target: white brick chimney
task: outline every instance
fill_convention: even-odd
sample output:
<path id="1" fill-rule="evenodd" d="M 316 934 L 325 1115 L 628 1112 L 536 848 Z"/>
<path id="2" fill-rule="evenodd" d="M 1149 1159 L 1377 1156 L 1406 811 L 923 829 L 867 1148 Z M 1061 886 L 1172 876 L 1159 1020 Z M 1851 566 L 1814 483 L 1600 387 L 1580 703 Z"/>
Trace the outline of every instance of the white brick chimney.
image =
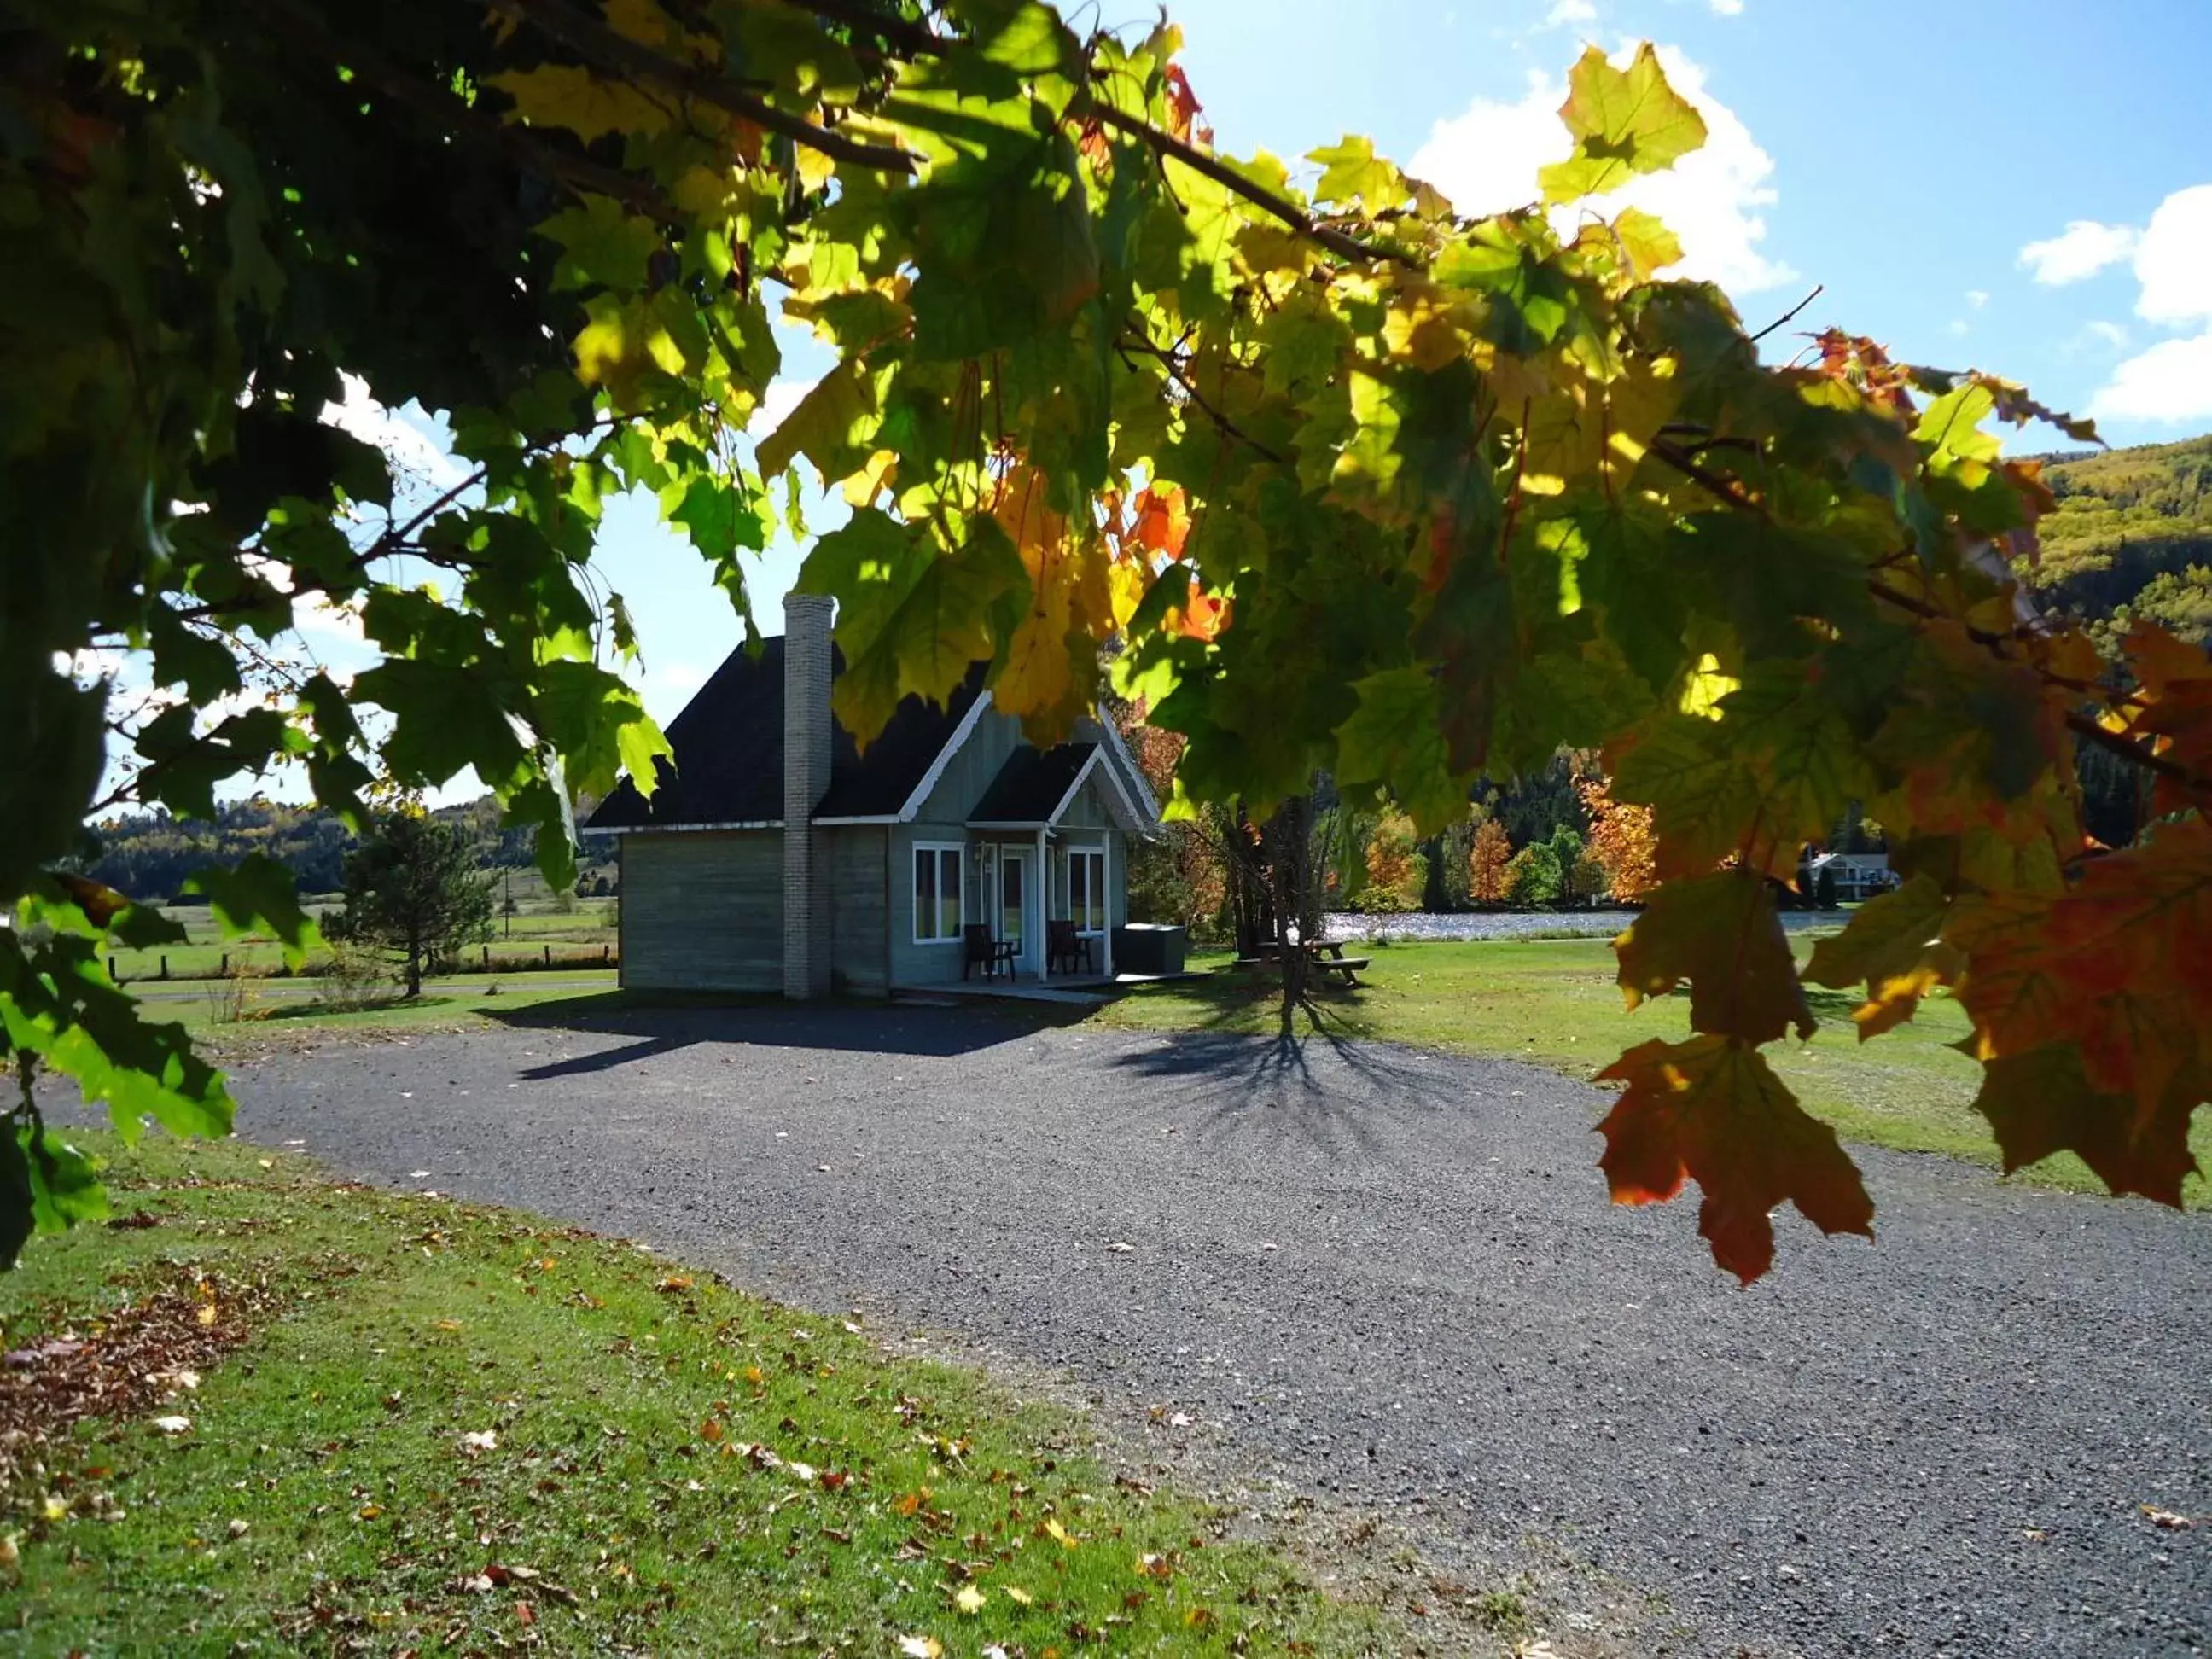
<path id="1" fill-rule="evenodd" d="M 829 787 L 831 762 L 832 599 L 826 596 L 793 592 L 784 601 L 783 985 L 786 997 L 801 1000 L 826 994 L 830 988 L 831 933 L 823 835 L 812 825 L 812 814 Z"/>

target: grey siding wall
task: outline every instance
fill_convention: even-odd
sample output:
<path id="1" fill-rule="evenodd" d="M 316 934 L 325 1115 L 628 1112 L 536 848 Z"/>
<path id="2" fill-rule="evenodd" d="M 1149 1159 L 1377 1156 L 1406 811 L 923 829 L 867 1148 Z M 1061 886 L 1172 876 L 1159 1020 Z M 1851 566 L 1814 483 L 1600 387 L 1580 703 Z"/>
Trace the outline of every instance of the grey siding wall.
<path id="1" fill-rule="evenodd" d="M 926 984 L 959 979 L 962 951 L 958 941 L 916 943 L 914 939 L 913 850 L 919 843 L 969 844 L 971 840 L 962 822 L 922 822 L 893 826 L 890 838 L 889 930 L 889 952 L 892 981 L 900 985 Z M 963 856 L 963 917 L 976 920 L 978 896 L 975 892 L 972 857 Z"/>
<path id="2" fill-rule="evenodd" d="M 835 828 L 817 832 L 827 842 L 825 885 L 832 931 L 832 981 L 835 988 L 866 994 L 883 994 L 890 987 L 886 930 L 889 925 L 886 848 L 890 837 L 887 826 L 862 825 Z"/>
<path id="3" fill-rule="evenodd" d="M 623 985 L 644 989 L 780 990 L 782 986 L 782 836 L 780 830 L 629 834 L 622 841 Z"/>

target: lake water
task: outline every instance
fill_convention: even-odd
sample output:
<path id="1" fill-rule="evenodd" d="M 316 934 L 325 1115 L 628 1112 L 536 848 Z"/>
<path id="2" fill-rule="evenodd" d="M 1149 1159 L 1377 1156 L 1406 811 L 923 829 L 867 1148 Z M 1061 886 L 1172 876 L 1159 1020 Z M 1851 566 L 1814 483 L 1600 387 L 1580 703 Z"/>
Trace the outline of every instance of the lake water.
<path id="1" fill-rule="evenodd" d="M 1333 939 L 1363 939 L 1382 933 L 1395 939 L 1468 940 L 1570 937 L 1613 938 L 1628 927 L 1638 913 L 1618 909 L 1539 912 L 1410 913 L 1382 915 L 1328 912 L 1324 917 L 1325 936 Z M 1792 931 L 1838 924 L 1844 919 L 1838 912 L 1783 912 L 1784 927 Z"/>

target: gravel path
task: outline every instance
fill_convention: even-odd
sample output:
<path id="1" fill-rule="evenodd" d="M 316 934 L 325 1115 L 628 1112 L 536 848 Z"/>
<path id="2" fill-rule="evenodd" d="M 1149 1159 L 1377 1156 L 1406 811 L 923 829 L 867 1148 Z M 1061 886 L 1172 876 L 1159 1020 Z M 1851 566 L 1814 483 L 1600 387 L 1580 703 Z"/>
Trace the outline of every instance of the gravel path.
<path id="1" fill-rule="evenodd" d="M 1668 1602 L 1689 1621 L 1699 1654 L 1958 1656 L 2202 1654 L 2212 1622 L 2212 1218 L 2012 1188 L 1942 1159 L 1865 1153 L 1882 1241 L 1824 1243 L 1787 1218 L 1776 1275 L 1747 1292 L 1716 1273 L 1694 1232 L 1694 1206 L 1615 1212 L 1593 1170 L 1595 1092 L 1516 1065 L 1314 1042 L 1295 1058 L 1257 1041 L 1030 1028 L 969 1009 L 609 1013 L 594 1030 L 539 1026 L 270 1054 L 238 1068 L 242 1132 L 381 1180 L 526 1205 L 719 1263 L 756 1288 L 827 1310 L 853 1305 L 1076 1376 L 1123 1418 L 1159 1404 L 1216 1426 L 1253 1465 L 1399 1516 L 1478 1553 L 1535 1534 Z M 2205 1518 L 2193 1531 L 2153 1526 L 2142 1504 Z"/>

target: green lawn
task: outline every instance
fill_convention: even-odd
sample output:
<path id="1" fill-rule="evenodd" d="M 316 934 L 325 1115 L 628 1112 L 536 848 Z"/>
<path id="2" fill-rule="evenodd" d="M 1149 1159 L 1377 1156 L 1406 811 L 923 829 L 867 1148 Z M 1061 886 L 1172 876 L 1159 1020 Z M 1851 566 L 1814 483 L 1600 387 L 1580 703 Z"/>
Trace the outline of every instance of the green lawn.
<path id="1" fill-rule="evenodd" d="M 105 955 L 123 981 L 140 984 L 166 975 L 172 981 L 215 978 L 227 964 L 233 974 L 273 976 L 283 969 L 283 953 L 273 939 L 256 933 L 227 939 L 210 908 L 203 905 L 161 906 L 164 915 L 184 926 L 188 941 L 143 950 L 117 950 Z M 578 898 L 565 910 L 543 894 L 541 882 L 536 893 L 514 917 L 495 916 L 490 938 L 465 948 L 465 958 L 475 963 L 487 949 L 495 963 L 526 957 L 541 962 L 549 945 L 555 961 L 596 962 L 603 951 L 619 945 L 616 901 L 605 898 Z M 304 908 L 319 920 L 337 907 L 326 900 L 308 900 Z M 328 952 L 317 949 L 307 958 L 311 970 L 327 959 Z"/>
<path id="2" fill-rule="evenodd" d="M 0 1420 L 50 1432 L 0 1452 L 0 1581 L 15 1653 L 492 1650 L 529 1641 L 555 1650 L 848 1654 L 1121 1651 L 1358 1653 L 1468 1650 L 1507 1592 L 1464 1593 L 1463 1630 L 1431 1605 L 1418 1638 L 1371 1584 L 1357 1601 L 1320 1589 L 1281 1549 L 1231 1538 L 1233 1515 L 1121 1476 L 1100 1462 L 1081 1419 L 1014 1399 L 973 1373 L 892 1357 L 853 1322 L 779 1308 L 655 1255 L 509 1212 L 331 1183 L 304 1160 L 236 1145 L 179 1145 L 155 1136 L 110 1170 L 117 1212 L 139 1220 L 33 1242 L 21 1271 L 0 1279 L 0 1329 L 10 1351 L 70 1340 L 86 1346 L 0 1371 Z M 107 1384 L 103 1412 L 57 1426 L 54 1404 L 93 1377 Z"/>
<path id="3" fill-rule="evenodd" d="M 1322 992 L 1331 1031 L 1465 1053 L 1520 1058 L 1585 1077 L 1607 1064 L 1624 1048 L 1654 1036 L 1679 1038 L 1688 1034 L 1686 994 L 1626 1012 L 1614 981 L 1614 957 L 1605 940 L 1408 944 L 1347 948 L 1372 960 L 1360 989 Z M 1807 988 L 1820 1030 L 1808 1044 L 1778 1043 L 1767 1050 L 1776 1069 L 1805 1104 L 1850 1140 L 1996 1163 L 1998 1154 L 1982 1119 L 1970 1109 L 1981 1068 L 1950 1047 L 1969 1031 L 1963 1012 L 1944 998 L 1931 999 L 1909 1024 L 1863 1045 L 1850 1022 L 1851 995 Z M 1144 988 L 1099 1012 L 1099 1024 L 1143 1029 L 1206 1029 L 1272 1035 L 1277 1012 L 1270 981 L 1220 973 L 1206 980 Z M 2102 1184 L 2072 1155 L 2061 1155 L 2027 1171 L 2029 1178 L 2074 1189 L 2103 1191 Z M 2204 1166 L 2212 1169 L 2212 1114 L 2197 1115 L 2191 1144 Z M 2212 1184 L 2199 1177 L 2188 1188 L 2192 1206 L 2212 1202 Z M 1227 958 L 1207 954 L 1192 962 L 1195 968 L 1217 967 Z M 1800 935 L 1792 941 L 1802 961 L 1814 941 Z"/>

